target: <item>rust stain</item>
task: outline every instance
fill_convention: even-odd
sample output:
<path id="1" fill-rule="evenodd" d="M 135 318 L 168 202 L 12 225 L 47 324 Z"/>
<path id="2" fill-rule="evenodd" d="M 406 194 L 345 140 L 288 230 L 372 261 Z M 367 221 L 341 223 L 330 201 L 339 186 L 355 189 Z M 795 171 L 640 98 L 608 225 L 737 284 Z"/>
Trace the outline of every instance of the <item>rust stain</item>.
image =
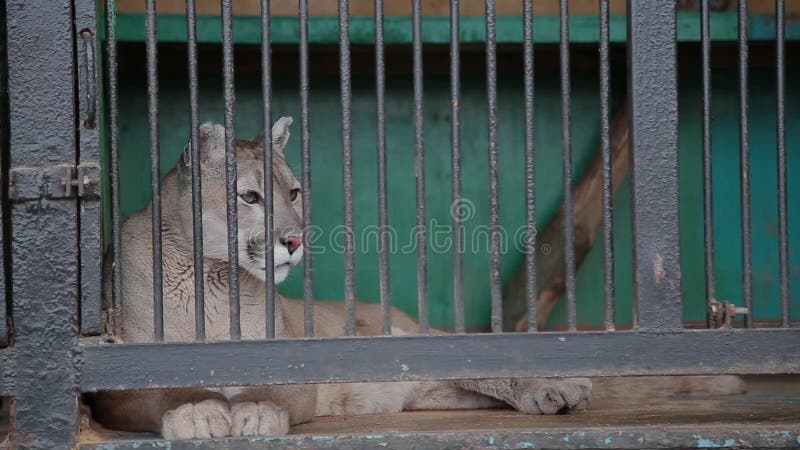
<path id="1" fill-rule="evenodd" d="M 660 284 L 664 280 L 665 274 L 664 264 L 662 256 L 657 254 L 654 259 L 653 264 L 654 262 L 654 274 L 656 283 Z"/>

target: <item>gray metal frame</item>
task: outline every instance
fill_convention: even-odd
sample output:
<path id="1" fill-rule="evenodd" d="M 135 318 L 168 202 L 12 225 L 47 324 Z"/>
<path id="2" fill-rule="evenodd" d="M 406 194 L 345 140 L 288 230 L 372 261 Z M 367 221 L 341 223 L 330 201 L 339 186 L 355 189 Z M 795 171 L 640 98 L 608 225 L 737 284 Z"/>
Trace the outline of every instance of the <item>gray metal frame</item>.
<path id="1" fill-rule="evenodd" d="M 622 332 L 574 332 L 574 294 L 570 294 L 570 333 L 500 333 L 499 260 L 492 254 L 493 334 L 434 336 L 318 339 L 140 344 L 104 344 L 96 338 L 78 338 L 101 334 L 101 263 L 100 152 L 97 33 L 94 0 L 7 0 L 6 5 L 10 149 L 8 207 L 10 228 L 2 236 L 14 244 L 3 260 L 15 277 L 0 284 L 11 288 L 14 345 L 0 352 L 0 394 L 14 397 L 10 442 L 18 448 L 66 448 L 74 444 L 78 421 L 78 397 L 81 392 L 137 388 L 292 383 L 413 380 L 492 377 L 800 373 L 800 331 L 789 329 L 787 277 L 782 270 L 783 329 L 685 330 L 682 325 L 678 218 L 676 28 L 675 3 L 658 0 L 629 1 L 629 53 L 632 154 L 636 329 Z M 118 137 L 114 24 L 107 21 L 112 225 L 114 259 L 119 257 Z M 301 0 L 301 73 L 304 217 L 310 221 L 310 162 L 307 1 Z M 526 121 L 527 219 L 535 223 L 533 196 L 533 60 L 531 3 L 526 1 Z M 414 2 L 415 125 L 417 170 L 424 165 L 420 1 Z M 232 156 L 233 55 L 232 50 L 231 0 L 223 1 L 227 143 Z M 608 152 L 608 4 L 603 0 L 601 69 L 606 192 L 611 188 Z M 346 132 L 350 98 L 347 0 L 340 0 L 343 108 Z M 496 107 L 494 1 L 487 0 L 487 72 L 490 114 Z M 157 118 L 156 38 L 154 1 L 148 2 L 148 37 L 151 120 Z M 562 57 L 564 173 L 571 177 L 569 60 Z M 496 124 L 492 118 L 488 151 L 493 221 L 499 215 Z M 351 250 L 347 250 L 348 334 L 353 334 L 354 269 Z M 451 65 L 459 67 L 457 1 L 453 1 Z M 421 322 L 426 325 L 425 253 L 419 254 Z M 345 191 L 352 204 L 349 134 L 344 133 Z M 385 312 L 390 304 L 387 259 L 382 254 L 381 297 Z M 456 253 L 456 315 L 463 315 L 460 254 Z M 567 1 L 561 0 L 562 56 L 568 56 Z M 307 254 L 305 273 L 306 314 L 311 314 L 311 256 Z M 454 174 L 460 166 L 458 121 L 452 127 Z M 196 88 L 196 39 L 190 38 L 190 84 Z M 782 223 L 786 221 L 785 156 L 781 161 Z M 112 308 L 118 304 L 121 269 L 114 265 Z M 192 92 L 192 135 L 196 154 L 197 103 L 196 90 Z M 384 135 L 378 141 L 381 179 L 385 180 Z M 687 438 L 677 433 L 657 438 L 681 447 Z M 229 231 L 235 236 L 235 195 L 229 203 Z M 380 33 L 376 71 L 383 78 L 383 41 Z M 613 286 L 607 272 L 606 305 L 613 312 Z M 269 123 L 269 73 L 265 77 L 265 122 Z M 388 217 L 384 185 L 379 221 L 384 226 Z M 418 211 L 424 211 L 423 178 L 418 179 Z M 758 441 L 771 446 L 781 438 L 765 432 Z M 451 73 L 452 98 L 458 99 L 460 80 Z M 194 2 L 190 2 L 189 36 L 194 36 Z M 605 223 L 610 223 L 610 196 L 604 195 Z M 453 180 L 454 200 L 460 199 L 460 174 Z M 781 71 L 778 113 L 783 114 L 783 75 Z M 228 181 L 234 178 L 235 160 L 228 158 Z M 384 88 L 381 77 L 377 93 L 381 112 Z M 413 445 L 434 445 L 438 440 L 430 436 Z M 323 443 L 296 441 L 295 445 L 319 448 Z M 270 60 L 267 48 L 262 58 L 266 73 Z M 345 222 L 352 222 L 351 203 L 345 211 Z M 238 321 L 232 320 L 232 335 L 238 338 Z M 783 71 L 783 44 L 776 57 Z M 574 273 L 568 273 L 569 289 L 574 290 Z M 528 274 L 534 274 L 535 258 L 530 258 Z M 704 27 L 703 44 L 707 53 L 708 30 Z M 457 328 L 463 332 L 463 317 L 457 317 Z M 158 155 L 157 140 L 152 142 L 152 154 Z M 353 445 L 371 445 L 353 437 Z M 236 290 L 231 303 L 236 318 Z M 270 44 L 267 25 L 263 44 Z M 787 242 L 784 223 L 780 242 Z M 105 3 L 113 16 L 113 0 Z M 492 232 L 493 250 L 499 237 Z M 610 251 L 610 234 L 603 243 Z M 563 439 L 557 432 L 546 439 Z M 606 270 L 614 260 L 607 254 Z M 389 437 L 398 446 L 411 446 Z M 381 26 L 383 9 L 375 20 Z M 743 78 L 747 69 L 743 52 Z"/>
<path id="2" fill-rule="evenodd" d="M 11 282 L 13 329 L 13 346 L 5 368 L 12 380 L 9 387 L 13 396 L 10 441 L 19 448 L 64 448 L 73 443 L 78 425 L 78 373 L 76 369 L 78 344 L 78 306 L 80 289 L 78 199 L 67 195 L 72 178 L 65 175 L 77 162 L 76 106 L 73 4 L 72 0 L 9 0 L 6 4 L 10 145 L 11 249 L 10 262 L 14 276 Z"/>
<path id="3" fill-rule="evenodd" d="M 800 341 L 796 330 L 688 330 L 676 333 L 638 331 L 591 333 L 517 333 L 398 337 L 379 337 L 195 343 L 100 345 L 84 347 L 80 377 L 81 389 L 85 391 L 157 387 L 246 385 L 330 382 L 522 377 L 542 377 L 729 373 L 750 374 L 799 373 L 800 369 Z"/>

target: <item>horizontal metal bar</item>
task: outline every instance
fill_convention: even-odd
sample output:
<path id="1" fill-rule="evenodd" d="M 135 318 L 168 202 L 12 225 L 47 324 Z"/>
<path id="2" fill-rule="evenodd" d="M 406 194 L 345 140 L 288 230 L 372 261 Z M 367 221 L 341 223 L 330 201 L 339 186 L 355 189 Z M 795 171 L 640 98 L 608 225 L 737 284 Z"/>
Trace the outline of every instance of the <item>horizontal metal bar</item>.
<path id="1" fill-rule="evenodd" d="M 434 432 L 426 431 L 379 434 L 310 435 L 305 434 L 276 437 L 254 437 L 217 440 L 186 440 L 169 442 L 168 448 L 175 450 L 216 449 L 236 450 L 253 448 L 274 449 L 292 448 L 301 449 L 375 448 L 379 446 L 396 449 L 441 448 L 535 448 L 579 449 L 584 448 L 611 447 L 621 449 L 679 449 L 705 447 L 724 447 L 725 442 L 746 443 L 751 448 L 795 448 L 797 444 L 798 427 L 759 424 L 745 427 L 729 424 L 710 427 L 707 423 L 690 427 L 623 427 L 614 429 L 602 428 L 583 430 L 516 429 L 453 431 Z M 79 449 L 92 450 L 162 449 L 168 446 L 161 440 L 84 444 Z"/>
<path id="2" fill-rule="evenodd" d="M 634 332 L 560 333 L 522 333 L 320 339 L 204 343 L 126 344 L 84 346 L 80 388 L 84 391 L 189 386 L 219 386 L 331 382 L 524 377 L 642 375 L 675 374 L 751 374 L 800 373 L 800 331 L 785 329 L 690 330 L 673 334 Z"/>

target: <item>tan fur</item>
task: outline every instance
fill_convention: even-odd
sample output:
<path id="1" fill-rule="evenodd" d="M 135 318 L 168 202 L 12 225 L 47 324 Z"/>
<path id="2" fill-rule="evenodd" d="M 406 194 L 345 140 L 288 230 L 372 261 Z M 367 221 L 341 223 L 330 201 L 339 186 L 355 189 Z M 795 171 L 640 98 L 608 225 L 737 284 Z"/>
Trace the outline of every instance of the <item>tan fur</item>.
<path id="1" fill-rule="evenodd" d="M 501 379 L 450 381 L 300 385 L 214 389 L 159 389 L 98 393 L 94 403 L 94 416 L 106 427 L 120 430 L 161 432 L 165 438 L 202 438 L 245 435 L 274 435 L 286 433 L 290 425 L 306 422 L 316 415 L 362 414 L 420 409 L 460 409 L 510 406 L 529 414 L 552 414 L 585 408 L 591 396 L 591 382 L 586 379 L 563 380 Z M 164 330 L 166 341 L 190 341 L 195 340 L 190 155 L 187 148 L 181 161 L 162 181 Z M 224 127 L 206 124 L 201 127 L 205 308 L 206 340 L 229 340 L 229 320 L 224 162 Z M 149 208 L 131 217 L 123 226 L 123 294 L 120 337 L 124 342 L 153 342 L 153 322 L 152 235 Z M 260 339 L 265 335 L 263 203 L 247 203 L 243 197 L 238 200 L 240 298 L 242 339 Z M 273 166 L 275 278 L 278 283 L 286 277 L 289 267 L 301 261 L 302 248 L 290 254 L 282 239 L 301 235 L 301 197 L 291 194 L 299 185 L 285 161 L 283 150 L 289 138 L 290 118 L 282 118 L 273 126 L 274 162 Z M 261 141 L 236 140 L 238 194 L 254 191 L 263 198 L 263 162 Z M 316 337 L 345 336 L 343 306 L 341 302 L 314 302 L 314 328 Z M 276 296 L 276 336 L 286 338 L 303 336 L 303 303 Z M 380 305 L 360 303 L 357 308 L 357 333 L 362 336 L 382 334 Z M 402 311 L 392 309 L 393 335 L 418 333 L 418 324 Z"/>

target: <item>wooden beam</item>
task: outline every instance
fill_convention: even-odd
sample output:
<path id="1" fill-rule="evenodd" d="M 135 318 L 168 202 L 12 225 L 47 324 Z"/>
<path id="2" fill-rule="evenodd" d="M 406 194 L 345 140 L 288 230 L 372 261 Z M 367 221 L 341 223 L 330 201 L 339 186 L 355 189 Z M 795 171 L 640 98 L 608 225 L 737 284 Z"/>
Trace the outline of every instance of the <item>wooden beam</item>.
<path id="1" fill-rule="evenodd" d="M 537 254 L 537 278 L 539 282 L 537 313 L 537 321 L 539 328 L 543 328 L 551 311 L 565 291 L 565 246 L 562 232 L 563 228 L 564 213 L 563 205 L 542 233 L 537 236 L 537 248 L 547 243 L 552 251 L 547 255 Z M 573 191 L 574 199 L 573 209 L 575 229 L 575 260 L 577 269 L 591 249 L 596 236 L 602 225 L 602 155 L 599 148 L 595 156 Z M 526 331 L 528 326 L 526 283 L 526 266 L 524 262 L 506 287 L 503 300 L 504 326 L 505 331 Z M 629 150 L 629 108 L 625 104 L 617 113 L 613 121 L 611 130 L 612 172 L 612 192 L 616 192 L 629 170 L 630 157 Z"/>
<path id="2" fill-rule="evenodd" d="M 334 16 L 338 14 L 338 3 L 331 0 L 309 0 L 309 11 L 311 15 Z M 450 0 L 424 0 L 423 5 L 423 15 L 449 16 Z M 271 0 L 271 10 L 274 15 L 286 15 L 293 16 L 297 14 L 298 0 Z M 570 14 L 598 14 L 598 0 L 570 0 Z M 237 0 L 234 4 L 234 15 L 260 15 L 260 0 Z M 497 15 L 522 15 L 522 2 L 518 0 L 496 0 Z M 389 16 L 411 16 L 411 2 L 395 1 L 385 1 L 385 14 Z M 351 15 L 374 16 L 374 0 L 350 0 Z M 159 12 L 185 14 L 185 0 L 159 0 L 157 7 Z M 534 1 L 534 15 L 554 15 L 558 13 L 558 0 Z M 460 14 L 466 16 L 483 15 L 485 10 L 483 1 L 467 1 L 460 3 Z M 119 0 L 117 8 L 119 13 L 140 13 L 145 11 L 144 2 L 140 0 Z M 197 0 L 198 14 L 220 14 L 220 5 L 218 0 Z M 610 0 L 611 13 L 625 13 L 625 0 Z"/>

